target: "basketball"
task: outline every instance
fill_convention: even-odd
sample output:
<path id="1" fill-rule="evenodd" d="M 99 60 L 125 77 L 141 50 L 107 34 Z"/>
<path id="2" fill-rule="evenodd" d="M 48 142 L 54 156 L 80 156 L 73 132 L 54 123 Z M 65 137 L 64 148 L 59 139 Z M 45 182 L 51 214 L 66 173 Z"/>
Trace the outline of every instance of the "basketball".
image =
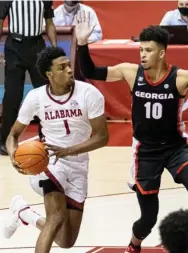
<path id="1" fill-rule="evenodd" d="M 24 172 L 28 175 L 36 175 L 41 173 L 42 172 L 47 170 L 47 166 L 49 161 L 48 153 L 44 148 L 44 144 L 38 141 L 28 141 L 24 143 L 20 145 L 19 145 L 15 153 L 15 161 L 18 162 L 20 168 L 24 170 Z"/>

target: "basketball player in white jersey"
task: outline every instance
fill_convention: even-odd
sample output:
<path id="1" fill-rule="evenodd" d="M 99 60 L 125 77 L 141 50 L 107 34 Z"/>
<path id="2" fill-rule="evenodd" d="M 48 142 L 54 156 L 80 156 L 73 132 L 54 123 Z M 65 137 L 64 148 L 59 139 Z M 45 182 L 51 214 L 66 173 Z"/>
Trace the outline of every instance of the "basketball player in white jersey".
<path id="1" fill-rule="evenodd" d="M 77 238 L 81 223 L 84 206 L 84 202 L 87 196 L 88 152 L 102 147 L 106 145 L 108 141 L 108 134 L 106 120 L 104 113 L 104 97 L 95 87 L 87 83 L 74 80 L 73 73 L 70 67 L 70 63 L 67 59 L 63 50 L 57 47 L 50 47 L 43 50 L 40 54 L 37 61 L 37 67 L 42 76 L 47 79 L 50 84 L 31 91 L 27 95 L 20 110 L 19 115 L 10 133 L 6 144 L 9 155 L 13 164 L 19 172 L 23 172 L 15 162 L 14 157 L 15 151 L 18 145 L 18 138 L 36 114 L 40 118 L 42 127 L 42 133 L 45 139 L 47 148 L 51 154 L 47 173 L 42 173 L 39 175 L 31 177 L 31 187 L 39 194 L 44 196 L 44 202 L 46 213 L 46 220 L 32 210 L 21 196 L 14 197 L 10 205 L 10 209 L 14 214 L 13 218 L 3 229 L 4 236 L 9 239 L 14 233 L 20 224 L 31 224 L 42 230 L 36 244 L 35 253 L 45 253 L 50 252 L 51 246 L 54 240 L 60 247 L 69 248 L 73 246 Z"/>

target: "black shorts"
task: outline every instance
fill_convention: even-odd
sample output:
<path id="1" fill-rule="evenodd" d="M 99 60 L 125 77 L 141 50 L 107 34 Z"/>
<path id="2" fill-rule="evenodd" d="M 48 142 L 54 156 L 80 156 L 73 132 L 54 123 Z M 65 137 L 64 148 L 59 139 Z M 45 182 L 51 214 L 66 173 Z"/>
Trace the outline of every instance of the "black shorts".
<path id="1" fill-rule="evenodd" d="M 156 146 L 147 146 L 140 143 L 136 141 L 136 145 L 135 148 L 133 165 L 134 169 L 135 182 L 139 191 L 143 194 L 151 194 L 158 193 L 160 188 L 161 176 L 165 167 L 169 171 L 173 178 L 176 183 L 181 183 L 178 176 L 188 163 L 188 145 L 184 141 L 176 144 L 172 145 L 161 144 Z"/>

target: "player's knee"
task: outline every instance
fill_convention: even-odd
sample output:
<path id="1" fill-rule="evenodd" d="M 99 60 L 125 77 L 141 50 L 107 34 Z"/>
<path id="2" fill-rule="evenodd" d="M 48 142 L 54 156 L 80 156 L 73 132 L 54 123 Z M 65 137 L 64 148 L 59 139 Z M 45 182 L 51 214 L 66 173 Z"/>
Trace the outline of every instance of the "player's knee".
<path id="1" fill-rule="evenodd" d="M 74 246 L 75 242 L 70 241 L 68 242 L 64 242 L 63 240 L 60 240 L 56 241 L 57 245 L 61 248 L 68 249 L 72 248 Z"/>
<path id="2" fill-rule="evenodd" d="M 133 228 L 133 233 L 137 239 L 142 240 L 148 236 L 151 233 L 152 229 L 155 225 L 157 221 L 157 212 L 154 212 L 149 214 L 149 213 L 142 215 L 140 219 L 134 223 Z"/>
<path id="3" fill-rule="evenodd" d="M 157 214 L 154 214 L 154 215 L 148 218 L 148 217 L 144 219 L 144 224 L 147 224 L 149 225 L 146 225 L 146 229 L 148 226 L 148 229 L 152 229 L 155 225 L 157 221 Z"/>
<path id="4" fill-rule="evenodd" d="M 58 231 L 61 226 L 66 222 L 66 217 L 62 215 L 62 212 L 57 211 L 52 214 L 46 216 L 46 224 L 48 224 L 48 228 L 49 226 L 52 230 L 56 230 Z"/>
<path id="5" fill-rule="evenodd" d="M 157 218 L 149 219 L 142 219 L 141 217 L 141 219 L 135 222 L 133 226 L 133 233 L 137 239 L 142 240 L 145 238 L 151 233 L 152 229 L 155 225 L 157 221 Z"/>
<path id="6" fill-rule="evenodd" d="M 63 248 L 68 249 L 73 247 L 76 241 L 77 237 L 76 238 L 75 240 L 72 236 L 68 236 L 67 235 L 66 240 L 64 236 L 62 236 L 57 238 L 56 239 L 55 241 L 57 245 L 61 248 Z"/>
<path id="7" fill-rule="evenodd" d="M 71 234 L 69 228 L 68 230 L 64 229 L 66 230 L 62 230 L 64 231 L 62 232 L 67 234 L 62 234 L 58 233 L 58 236 L 56 236 L 55 242 L 59 247 L 67 249 L 72 248 L 74 246 L 78 236 L 79 230 L 78 231 L 73 229 L 72 231 L 71 229 Z"/>

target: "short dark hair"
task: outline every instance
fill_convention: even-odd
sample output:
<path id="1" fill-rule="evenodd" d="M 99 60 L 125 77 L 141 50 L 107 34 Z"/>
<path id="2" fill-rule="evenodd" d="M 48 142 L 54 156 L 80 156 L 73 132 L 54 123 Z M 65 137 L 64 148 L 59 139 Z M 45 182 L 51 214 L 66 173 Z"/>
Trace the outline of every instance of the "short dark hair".
<path id="1" fill-rule="evenodd" d="M 62 56 L 66 56 L 65 52 L 62 48 L 58 47 L 50 46 L 51 47 L 47 47 L 40 52 L 37 57 L 37 60 L 36 65 L 37 69 L 41 76 L 45 79 L 47 79 L 46 75 L 46 71 L 49 71 L 52 65 L 52 61 L 57 58 Z"/>
<path id="2" fill-rule="evenodd" d="M 149 27 L 142 30 L 139 37 L 141 42 L 144 41 L 153 41 L 158 43 L 159 44 L 163 45 L 166 50 L 168 44 L 170 35 L 169 35 L 168 31 L 163 28 L 159 26 L 149 26 Z"/>
<path id="3" fill-rule="evenodd" d="M 164 218 L 161 222 L 159 229 L 161 240 L 161 241 L 164 246 L 169 252 L 170 253 L 188 253 L 188 210 L 183 210 L 181 209 L 179 210 L 171 213 Z"/>

